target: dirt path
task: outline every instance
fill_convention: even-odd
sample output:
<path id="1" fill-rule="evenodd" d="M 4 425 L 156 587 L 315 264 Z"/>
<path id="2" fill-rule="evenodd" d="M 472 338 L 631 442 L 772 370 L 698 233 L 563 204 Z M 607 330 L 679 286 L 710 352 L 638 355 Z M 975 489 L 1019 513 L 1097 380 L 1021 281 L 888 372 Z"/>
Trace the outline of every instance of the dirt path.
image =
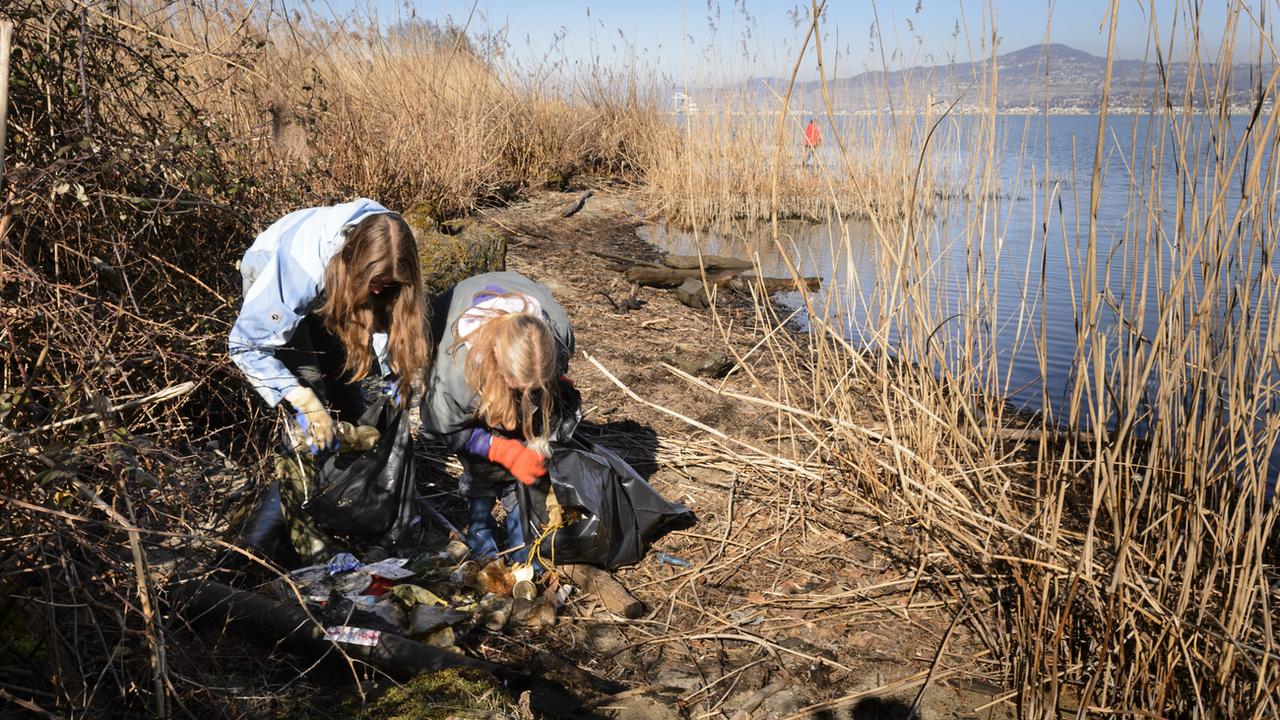
<path id="1" fill-rule="evenodd" d="M 918 708 L 921 718 L 1004 717 L 1005 709 L 974 710 L 999 698 L 1000 688 L 983 675 L 996 665 L 962 624 L 949 631 L 964 602 L 915 571 L 922 564 L 912 536 L 887 528 L 856 494 L 854 482 L 826 470 L 819 457 L 789 469 L 766 456 L 806 457 L 804 444 L 774 439 L 789 432 L 772 411 L 697 388 L 662 366 L 663 359 L 677 352 L 700 353 L 729 345 L 748 362 L 724 381 L 724 388 L 765 396 L 778 370 L 774 359 L 752 348 L 772 327 L 740 300 L 719 309 L 719 317 L 680 305 L 671 291 L 639 289 L 641 307 L 623 313 L 615 308 L 632 290 L 621 276 L 591 250 L 641 259 L 655 259 L 658 253 L 635 235 L 642 221 L 622 190 L 597 186 L 596 195 L 573 218 L 559 218 L 559 209 L 576 198 L 572 193 L 541 193 L 518 205 L 486 213 L 486 219 L 514 236 L 507 266 L 549 284 L 573 319 L 579 352 L 570 373 L 583 394 L 587 433 L 625 453 L 664 495 L 686 502 L 701 518 L 696 528 L 668 536 L 654 549 L 688 563 L 688 568 L 661 562 L 654 555 L 618 575 L 648 607 L 648 614 L 634 622 L 612 616 L 588 599 L 572 603 L 554 629 L 495 640 L 476 650 L 521 662 L 582 692 L 602 715 L 631 718 L 692 717 L 814 717 L 905 718 L 928 677 Z M 590 355 L 638 396 L 765 452 L 754 452 L 636 400 L 587 361 Z M 611 696 L 591 687 L 592 676 L 621 682 L 628 690 Z"/>

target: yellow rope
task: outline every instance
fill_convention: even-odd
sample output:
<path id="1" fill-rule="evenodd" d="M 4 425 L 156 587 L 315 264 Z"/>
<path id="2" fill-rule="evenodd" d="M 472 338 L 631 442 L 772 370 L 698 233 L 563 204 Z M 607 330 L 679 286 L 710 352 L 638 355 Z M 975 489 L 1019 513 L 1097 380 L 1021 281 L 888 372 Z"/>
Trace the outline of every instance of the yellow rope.
<path id="1" fill-rule="evenodd" d="M 566 525 L 562 508 L 559 504 L 554 492 L 554 488 L 549 488 L 546 502 L 548 517 L 548 523 L 542 530 L 532 546 L 532 562 L 537 562 L 547 569 L 552 570 L 555 566 L 555 548 L 554 539 L 555 533 Z M 550 562 L 546 561 L 541 552 L 542 544 L 548 536 L 552 537 Z"/>

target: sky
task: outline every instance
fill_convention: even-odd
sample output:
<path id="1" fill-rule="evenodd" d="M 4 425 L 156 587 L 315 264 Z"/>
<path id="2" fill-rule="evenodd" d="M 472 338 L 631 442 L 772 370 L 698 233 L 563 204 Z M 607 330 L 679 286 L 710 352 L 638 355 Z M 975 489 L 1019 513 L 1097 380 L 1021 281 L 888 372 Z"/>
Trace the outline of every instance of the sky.
<path id="1" fill-rule="evenodd" d="M 312 0 L 326 3 L 334 13 L 376 14 L 382 24 L 409 16 L 466 25 L 471 32 L 503 37 L 508 59 L 531 69 L 556 64 L 567 67 L 600 62 L 637 67 L 664 74 L 676 81 L 789 75 L 808 24 L 809 4 L 771 0 L 638 0 L 597 2 L 582 0 Z M 1107 45 L 1107 0 L 831 0 L 827 2 L 821 39 L 828 77 L 842 77 L 870 69 L 966 61 L 989 55 L 993 17 L 998 50 L 1005 52 L 1050 41 L 1105 56 Z M 1168 42 L 1170 24 L 1176 20 L 1175 46 L 1181 44 L 1189 4 L 1183 0 L 1121 0 L 1116 46 L 1118 58 L 1155 58 L 1149 46 L 1152 3 L 1162 39 Z M 1216 51 L 1231 7 L 1238 2 L 1256 18 L 1258 5 L 1269 0 L 1202 0 L 1199 16 L 1203 42 Z M 1249 13 L 1240 15 L 1238 60 L 1248 59 L 1251 48 L 1245 38 L 1258 36 Z M 801 63 L 800 80 L 814 80 L 818 70 L 811 50 Z"/>

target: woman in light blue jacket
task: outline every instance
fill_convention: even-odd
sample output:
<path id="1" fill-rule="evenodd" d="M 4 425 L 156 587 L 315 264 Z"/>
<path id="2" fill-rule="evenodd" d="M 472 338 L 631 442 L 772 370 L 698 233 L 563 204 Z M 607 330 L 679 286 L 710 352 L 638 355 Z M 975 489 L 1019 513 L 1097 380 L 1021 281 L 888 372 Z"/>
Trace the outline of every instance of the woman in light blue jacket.
<path id="1" fill-rule="evenodd" d="M 345 204 L 296 211 L 275 222 L 258 236 L 241 261 L 245 301 L 229 336 L 230 356 L 268 405 L 277 407 L 283 399 L 294 413 L 299 432 L 314 453 L 334 445 L 334 416 L 354 421 L 365 406 L 357 382 L 371 374 L 392 375 L 407 381 L 422 377 L 429 362 L 424 303 L 416 242 L 404 219 L 370 199 L 361 199 Z"/>
<path id="2" fill-rule="evenodd" d="M 230 356 L 268 406 L 285 406 L 293 418 L 289 435 L 294 447 L 316 454 L 336 447 L 336 420 L 357 421 L 367 407 L 359 382 L 366 377 L 393 376 L 400 392 L 392 397 L 407 408 L 411 384 L 420 384 L 430 362 L 424 297 L 416 242 L 404 219 L 372 200 L 361 199 L 346 203 L 294 211 L 271 225 L 258 236 L 241 261 L 244 301 L 229 336 Z M 309 479 L 280 473 L 282 484 L 279 490 L 293 545 L 304 560 L 313 561 L 327 555 L 337 544 L 301 511 Z M 273 530 L 268 526 L 259 538 L 245 538 L 250 545 L 266 550 Z M 263 506 L 279 507 L 272 493 Z M 299 465 L 288 461 L 276 469 Z"/>

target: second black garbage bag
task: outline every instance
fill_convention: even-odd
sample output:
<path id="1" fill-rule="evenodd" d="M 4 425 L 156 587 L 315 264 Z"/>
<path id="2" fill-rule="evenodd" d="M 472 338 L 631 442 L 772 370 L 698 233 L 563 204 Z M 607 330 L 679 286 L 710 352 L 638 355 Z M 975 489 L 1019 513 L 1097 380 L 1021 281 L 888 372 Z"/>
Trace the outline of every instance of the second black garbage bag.
<path id="1" fill-rule="evenodd" d="M 550 483 L 563 514 L 561 528 L 550 524 L 545 483 L 532 487 L 518 486 L 516 493 L 527 521 L 526 538 L 542 538 L 538 552 L 544 560 L 554 563 L 583 563 L 611 570 L 634 564 L 643 558 L 650 545 L 668 532 L 693 526 L 697 521 L 695 514 L 685 506 L 665 499 L 628 464 L 612 451 L 595 443 L 576 440 L 568 444 L 556 445 L 547 466 Z"/>
<path id="2" fill-rule="evenodd" d="M 303 509 L 322 527 L 336 534 L 356 536 L 367 541 L 398 541 L 418 516 L 414 483 L 414 457 L 407 413 L 384 397 L 371 404 L 359 420 L 359 426 L 377 428 L 379 436 L 371 449 L 330 453 L 318 463 Z"/>

